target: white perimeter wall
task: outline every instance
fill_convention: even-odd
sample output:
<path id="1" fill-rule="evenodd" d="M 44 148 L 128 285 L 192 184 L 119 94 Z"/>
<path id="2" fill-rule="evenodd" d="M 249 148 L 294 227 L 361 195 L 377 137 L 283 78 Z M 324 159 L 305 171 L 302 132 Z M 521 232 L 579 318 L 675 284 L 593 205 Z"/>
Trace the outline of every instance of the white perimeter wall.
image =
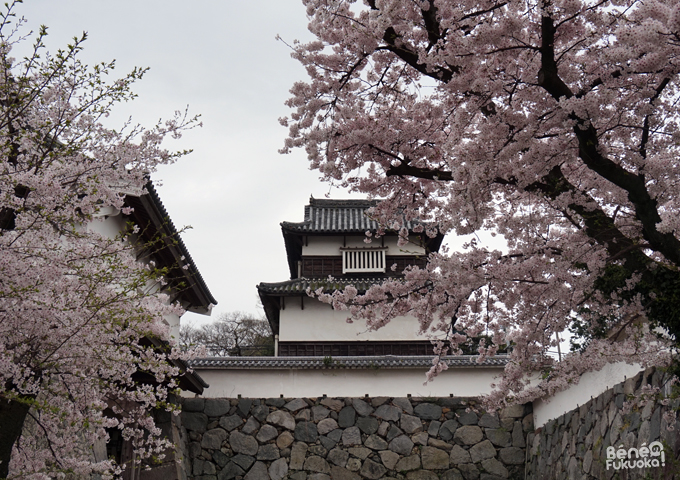
<path id="1" fill-rule="evenodd" d="M 549 399 L 545 400 L 537 400 L 533 402 L 534 427 L 539 428 L 549 421 L 557 418 L 567 412 L 572 410 L 598 396 L 602 393 L 629 378 L 638 374 L 642 369 L 640 365 L 634 364 L 616 363 L 606 365 L 602 370 L 594 372 L 588 372 L 582 375 L 579 383 L 566 390 L 559 392 Z"/>
<path id="2" fill-rule="evenodd" d="M 364 320 L 357 320 L 350 324 L 346 320 L 350 316 L 349 311 L 333 310 L 331 306 L 316 299 L 307 296 L 303 297 L 285 297 L 285 309 L 280 310 L 280 318 L 279 341 L 352 341 L 375 340 L 428 340 L 428 336 L 418 335 L 419 325 L 416 318 L 409 316 L 396 318 L 376 331 L 368 332 Z M 304 309 L 300 308 L 303 301 Z"/>
<path id="3" fill-rule="evenodd" d="M 311 256 L 340 255 L 340 250 L 343 246 L 343 236 L 307 236 L 307 246 L 303 245 L 302 252 L 302 256 Z M 402 256 L 425 255 L 425 249 L 419 245 L 420 239 L 417 237 L 412 237 L 414 240 L 401 247 L 397 246 L 398 238 L 393 236 L 388 237 L 384 237 L 384 246 L 388 248 L 387 255 Z M 346 247 L 375 248 L 383 246 L 382 238 L 373 239 L 371 243 L 364 243 L 365 236 L 345 236 Z"/>
<path id="4" fill-rule="evenodd" d="M 477 396 L 491 392 L 490 384 L 502 373 L 502 369 L 497 367 L 453 367 L 443 372 L 427 385 L 423 385 L 427 369 L 380 369 L 306 370 L 300 369 L 278 370 L 244 370 L 226 369 L 218 370 L 194 369 L 210 386 L 201 396 L 209 398 L 236 398 L 239 394 L 244 398 L 299 397 L 345 397 L 381 396 L 404 397 L 409 394 L 414 397 Z M 194 396 L 189 392 L 183 392 L 187 396 Z"/>

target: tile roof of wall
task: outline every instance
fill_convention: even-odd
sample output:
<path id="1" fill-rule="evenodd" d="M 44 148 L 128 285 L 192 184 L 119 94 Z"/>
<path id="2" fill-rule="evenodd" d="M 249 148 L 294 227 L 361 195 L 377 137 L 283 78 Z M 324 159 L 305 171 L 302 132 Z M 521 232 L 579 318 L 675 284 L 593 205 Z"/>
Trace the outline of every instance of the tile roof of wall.
<path id="1" fill-rule="evenodd" d="M 334 358 L 326 357 L 220 357 L 198 358 L 189 362 L 191 367 L 197 370 L 222 369 L 367 369 L 384 368 L 388 369 L 427 368 L 432 366 L 433 355 L 426 356 L 380 356 L 338 357 Z M 477 362 L 478 356 L 474 355 L 466 356 L 449 356 L 441 358 L 450 367 L 472 368 L 487 367 L 504 367 L 508 362 L 508 358 L 505 354 L 485 359 L 481 364 Z"/>

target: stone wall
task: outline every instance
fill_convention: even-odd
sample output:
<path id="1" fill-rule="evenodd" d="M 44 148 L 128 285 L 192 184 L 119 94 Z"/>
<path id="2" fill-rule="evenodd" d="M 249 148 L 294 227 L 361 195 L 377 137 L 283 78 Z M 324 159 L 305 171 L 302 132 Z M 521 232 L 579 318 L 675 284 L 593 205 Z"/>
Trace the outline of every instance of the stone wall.
<path id="1" fill-rule="evenodd" d="M 419 480 L 483 480 L 524 479 L 525 443 L 527 433 L 533 430 L 531 408 L 523 406 L 510 407 L 498 416 L 468 410 L 475 400 L 460 398 L 367 398 L 184 399 L 181 418 L 188 440 L 188 477 L 197 480 L 359 480 L 396 479 Z"/>
<path id="2" fill-rule="evenodd" d="M 582 480 L 617 479 L 671 479 L 680 478 L 680 422 L 674 421 L 674 429 L 670 431 L 664 413 L 679 409 L 680 400 L 673 397 L 669 381 L 671 376 L 659 370 L 648 369 L 607 391 L 583 405 L 547 423 L 540 429 L 528 436 L 529 458 L 527 465 L 527 479 L 546 480 L 577 479 Z M 624 408 L 624 403 L 639 395 L 645 386 L 660 388 L 660 392 L 650 398 L 648 403 L 629 409 Z M 663 449 L 663 457 L 641 450 L 658 441 Z M 610 446 L 609 455 L 621 453 L 622 458 L 608 458 L 607 453 Z M 635 468 L 630 468 L 630 462 L 635 462 Z"/>

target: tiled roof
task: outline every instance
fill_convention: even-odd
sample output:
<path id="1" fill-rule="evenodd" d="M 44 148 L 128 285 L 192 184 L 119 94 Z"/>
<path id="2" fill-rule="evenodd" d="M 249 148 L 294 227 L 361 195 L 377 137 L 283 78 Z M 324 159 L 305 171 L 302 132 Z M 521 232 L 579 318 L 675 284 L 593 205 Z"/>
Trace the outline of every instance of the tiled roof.
<path id="1" fill-rule="evenodd" d="M 199 358 L 190 361 L 191 367 L 197 370 L 216 369 L 374 369 L 383 368 L 388 369 L 427 368 L 432 366 L 433 355 L 427 356 L 372 356 L 350 357 L 220 357 Z M 477 363 L 477 356 L 449 356 L 442 359 L 450 367 L 465 367 L 469 368 L 482 367 L 504 367 L 508 362 L 508 357 L 504 355 L 488 358 L 481 363 Z"/>
<path id="2" fill-rule="evenodd" d="M 381 283 L 387 279 L 385 277 L 339 278 L 333 278 L 332 281 L 327 278 L 315 279 L 310 279 L 304 277 L 277 283 L 260 283 L 257 287 L 260 292 L 277 295 L 305 293 L 308 288 L 314 291 L 322 287 L 327 292 L 332 292 L 336 290 L 342 290 L 349 285 L 352 285 L 361 292 L 365 292 L 373 285 Z"/>
<path id="3" fill-rule="evenodd" d="M 214 298 L 194 261 L 171 219 L 152 182 L 150 181 L 147 185 L 147 190 L 149 195 L 160 211 L 163 217 L 167 219 L 169 227 L 180 251 L 185 258 L 185 260 L 190 266 L 192 278 L 196 280 L 200 287 L 205 293 L 213 305 L 217 305 L 218 301 Z"/>
<path id="4" fill-rule="evenodd" d="M 189 265 L 187 270 L 180 270 L 180 274 L 195 294 L 197 305 L 209 312 L 212 305 L 216 305 L 217 301 L 211 293 L 196 264 L 189 252 L 160 198 L 152 182 L 150 180 L 146 186 L 147 193 L 138 197 L 128 196 L 125 202 L 133 208 L 132 216 L 149 223 L 159 230 L 159 234 L 167 237 L 166 242 L 170 248 L 167 253 L 157 248 L 156 255 L 167 256 L 168 266 L 172 267 L 182 264 Z M 152 236 L 156 233 L 153 229 L 148 231 L 144 230 L 142 234 Z M 180 261 L 183 256 L 184 260 Z"/>
<path id="5" fill-rule="evenodd" d="M 304 221 L 299 223 L 291 222 L 281 222 L 282 229 L 304 233 L 341 233 L 374 231 L 378 229 L 378 223 L 367 216 L 366 210 L 376 205 L 378 201 L 360 200 L 347 200 L 315 199 L 311 197 L 309 205 L 305 206 L 305 214 Z M 412 230 L 416 223 L 414 222 L 407 222 L 406 227 Z"/>

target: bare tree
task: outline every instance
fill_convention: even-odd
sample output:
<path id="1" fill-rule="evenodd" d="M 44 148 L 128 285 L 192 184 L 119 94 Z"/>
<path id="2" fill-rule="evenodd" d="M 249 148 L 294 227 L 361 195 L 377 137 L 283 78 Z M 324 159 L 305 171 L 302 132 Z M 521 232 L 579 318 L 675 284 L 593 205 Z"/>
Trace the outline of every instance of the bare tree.
<path id="1" fill-rule="evenodd" d="M 197 327 L 190 325 L 181 326 L 179 340 L 181 348 L 186 349 L 193 347 L 202 346 L 206 348 L 208 355 L 213 356 L 273 356 L 274 348 L 273 334 L 267 320 L 248 313 L 238 311 L 221 314 L 215 322 Z"/>

